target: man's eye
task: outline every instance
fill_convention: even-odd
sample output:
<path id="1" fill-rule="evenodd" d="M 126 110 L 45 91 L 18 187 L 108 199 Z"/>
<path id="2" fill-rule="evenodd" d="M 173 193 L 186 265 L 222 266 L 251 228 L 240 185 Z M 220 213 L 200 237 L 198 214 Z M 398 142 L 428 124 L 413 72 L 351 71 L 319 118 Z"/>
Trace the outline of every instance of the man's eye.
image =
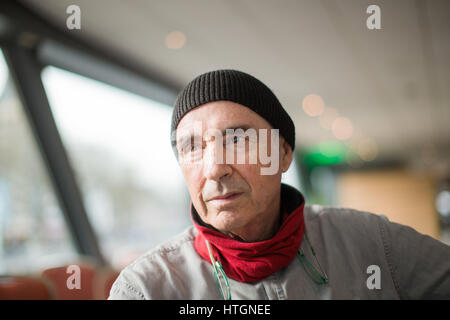
<path id="1" fill-rule="evenodd" d="M 200 148 L 200 146 L 196 145 L 191 145 L 190 148 L 190 152 L 194 152 L 199 150 Z"/>
<path id="2" fill-rule="evenodd" d="M 239 136 L 233 135 L 235 136 L 232 136 L 226 139 L 226 144 L 233 144 L 231 143 L 235 144 L 241 142 L 245 140 L 245 137 L 243 136 Z"/>
<path id="3" fill-rule="evenodd" d="M 197 152 L 201 149 L 201 146 L 193 144 L 189 144 L 184 146 L 181 148 L 181 153 L 183 154 L 187 154 Z"/>

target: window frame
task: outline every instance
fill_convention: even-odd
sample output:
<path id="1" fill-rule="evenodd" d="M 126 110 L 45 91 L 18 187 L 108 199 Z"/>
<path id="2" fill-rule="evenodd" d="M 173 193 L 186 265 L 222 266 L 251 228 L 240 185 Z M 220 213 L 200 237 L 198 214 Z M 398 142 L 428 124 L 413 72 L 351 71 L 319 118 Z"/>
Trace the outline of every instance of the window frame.
<path id="1" fill-rule="evenodd" d="M 177 87 L 160 76 L 142 71 L 142 68 L 124 62 L 105 50 L 101 50 L 72 34 L 63 31 L 38 15 L 19 2 L 0 2 L 0 12 L 5 31 L 0 36 L 0 43 L 11 75 L 45 166 L 76 249 L 79 254 L 93 259 L 100 267 L 108 264 L 101 251 L 98 239 L 90 222 L 82 198 L 80 188 L 75 178 L 74 171 L 51 111 L 41 76 L 41 71 L 47 66 L 53 66 L 88 77 L 166 104 L 172 105 L 176 97 Z"/>

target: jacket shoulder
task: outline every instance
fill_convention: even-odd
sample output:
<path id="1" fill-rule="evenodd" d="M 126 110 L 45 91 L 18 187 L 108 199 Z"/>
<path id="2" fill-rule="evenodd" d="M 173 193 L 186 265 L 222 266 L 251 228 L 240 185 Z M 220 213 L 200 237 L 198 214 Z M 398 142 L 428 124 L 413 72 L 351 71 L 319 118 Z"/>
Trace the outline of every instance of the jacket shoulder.
<path id="1" fill-rule="evenodd" d="M 129 296 L 135 297 L 135 299 L 158 299 L 155 293 L 170 289 L 170 283 L 174 284 L 182 280 L 183 275 L 180 272 L 186 264 L 187 261 L 197 256 L 193 244 L 195 237 L 195 229 L 190 227 L 182 233 L 176 236 L 170 240 L 146 252 L 121 271 L 117 279 L 111 288 L 110 299 L 125 299 Z M 170 292 L 164 292 L 165 296 L 170 296 Z"/>
<path id="2" fill-rule="evenodd" d="M 339 245 L 343 248 L 358 250 L 369 249 L 381 252 L 384 246 L 381 236 L 381 229 L 383 225 L 389 224 L 389 220 L 385 216 L 349 208 L 317 205 L 305 206 L 304 215 L 307 235 L 314 235 L 330 246 L 334 246 Z"/>
<path id="3" fill-rule="evenodd" d="M 351 224 L 369 228 L 378 227 L 378 223 L 382 221 L 387 222 L 389 221 L 387 217 L 383 215 L 344 207 L 328 206 L 314 204 L 314 205 L 305 206 L 304 214 L 306 222 L 327 224 L 331 226 L 338 226 Z M 375 221 L 377 225 L 374 225 Z"/>

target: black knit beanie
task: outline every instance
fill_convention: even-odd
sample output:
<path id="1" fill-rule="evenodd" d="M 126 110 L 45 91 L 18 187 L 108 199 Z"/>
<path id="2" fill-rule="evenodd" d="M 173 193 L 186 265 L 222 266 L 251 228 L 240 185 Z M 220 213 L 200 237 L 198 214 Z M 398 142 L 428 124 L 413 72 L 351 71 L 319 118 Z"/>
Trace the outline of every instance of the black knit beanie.
<path id="1" fill-rule="evenodd" d="M 243 72 L 234 70 L 217 70 L 202 74 L 190 82 L 179 94 L 174 105 L 172 117 L 171 131 L 172 135 L 184 115 L 196 107 L 209 102 L 224 100 L 234 102 L 240 104 L 249 108 L 268 121 L 274 129 L 278 129 L 281 134 L 294 151 L 295 145 L 295 127 L 293 121 L 270 89 L 259 80 L 252 76 Z M 176 140 L 172 138 L 172 146 L 176 154 Z"/>

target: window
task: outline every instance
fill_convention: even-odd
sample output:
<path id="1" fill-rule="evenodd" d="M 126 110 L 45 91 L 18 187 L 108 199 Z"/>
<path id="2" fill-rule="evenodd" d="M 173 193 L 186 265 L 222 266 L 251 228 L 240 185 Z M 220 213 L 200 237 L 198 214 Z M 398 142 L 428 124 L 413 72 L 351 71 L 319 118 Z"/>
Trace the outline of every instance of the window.
<path id="1" fill-rule="evenodd" d="M 182 231 L 191 224 L 189 214 L 189 197 L 181 173 L 170 144 L 170 121 L 172 109 L 168 106 L 88 78 L 50 66 L 43 69 L 42 78 L 57 126 L 67 150 L 83 195 L 83 200 L 91 222 L 97 234 L 104 255 L 114 267 L 121 268 L 129 263 L 139 255 Z"/>
<path id="2" fill-rule="evenodd" d="M 31 128 L 12 81 L 2 52 L 0 50 L 0 274 L 29 273 L 38 272 L 45 268 L 58 265 L 62 265 L 76 260 L 77 255 L 61 209 L 55 195 L 47 171 Z"/>

